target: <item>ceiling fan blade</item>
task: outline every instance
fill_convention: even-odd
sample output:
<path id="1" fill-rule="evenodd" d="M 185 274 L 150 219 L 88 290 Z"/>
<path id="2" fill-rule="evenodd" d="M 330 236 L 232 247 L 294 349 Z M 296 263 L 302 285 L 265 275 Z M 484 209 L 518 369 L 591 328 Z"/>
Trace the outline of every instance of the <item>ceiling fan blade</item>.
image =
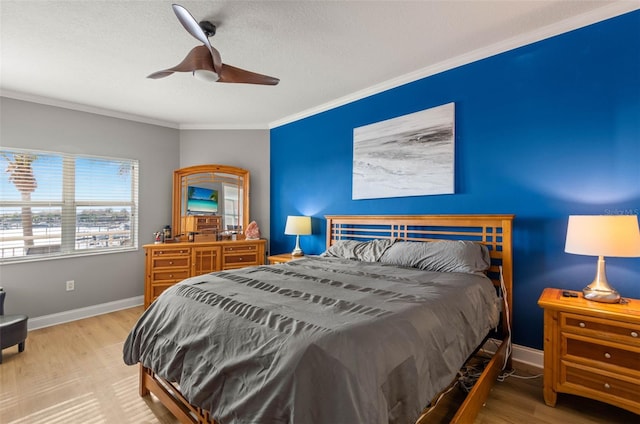
<path id="1" fill-rule="evenodd" d="M 194 37 L 203 43 L 209 50 L 213 63 L 214 70 L 218 74 L 222 66 L 221 58 L 219 53 L 216 49 L 212 47 L 206 34 L 202 29 L 199 24 L 186 8 L 177 4 L 173 4 L 172 7 L 178 19 L 185 29 Z"/>
<path id="2" fill-rule="evenodd" d="M 279 83 L 279 79 L 277 78 L 249 71 L 229 65 L 223 63 L 218 82 L 235 83 L 262 84 L 260 85 L 276 85 Z"/>
<path id="3" fill-rule="evenodd" d="M 222 63 L 220 72 L 216 72 L 213 66 L 210 53 L 207 46 L 195 46 L 177 66 L 150 74 L 147 78 L 157 79 L 169 76 L 175 72 L 182 72 L 207 71 L 215 73 L 219 77 L 218 82 L 255 84 L 268 85 L 276 85 L 280 82 L 278 78 L 273 77 L 249 71 Z"/>
<path id="4" fill-rule="evenodd" d="M 208 38 L 193 16 L 182 6 L 173 3 L 172 7 L 178 19 L 186 30 L 194 37 L 200 41 L 204 44 L 209 44 Z"/>
<path id="5" fill-rule="evenodd" d="M 214 47 L 209 44 L 208 46 L 213 62 L 213 67 L 215 72 L 219 74 L 222 68 L 223 64 L 221 58 L 221 56 L 217 49 L 214 48 Z"/>
<path id="6" fill-rule="evenodd" d="M 191 50 L 183 60 L 177 65 L 171 68 L 150 74 L 147 78 L 158 79 L 168 76 L 175 72 L 192 72 L 198 70 L 204 70 L 212 72 L 215 72 L 209 51 L 206 46 L 197 46 Z"/>
<path id="7" fill-rule="evenodd" d="M 158 79 L 166 77 L 171 75 L 175 72 L 173 71 L 168 70 L 164 70 L 162 71 L 158 71 L 151 74 L 147 76 L 147 78 L 154 79 Z"/>

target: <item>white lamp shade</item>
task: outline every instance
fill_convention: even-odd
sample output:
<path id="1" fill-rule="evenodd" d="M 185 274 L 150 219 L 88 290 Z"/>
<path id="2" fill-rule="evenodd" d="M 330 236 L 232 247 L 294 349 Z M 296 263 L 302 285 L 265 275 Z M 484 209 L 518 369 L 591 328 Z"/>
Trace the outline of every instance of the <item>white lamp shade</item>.
<path id="1" fill-rule="evenodd" d="M 569 215 L 565 248 L 565 252 L 582 255 L 616 257 L 640 257 L 640 230 L 637 215 Z"/>
<path id="2" fill-rule="evenodd" d="M 286 221 L 285 232 L 286 235 L 311 235 L 311 217 L 305 216 L 288 216 Z"/>

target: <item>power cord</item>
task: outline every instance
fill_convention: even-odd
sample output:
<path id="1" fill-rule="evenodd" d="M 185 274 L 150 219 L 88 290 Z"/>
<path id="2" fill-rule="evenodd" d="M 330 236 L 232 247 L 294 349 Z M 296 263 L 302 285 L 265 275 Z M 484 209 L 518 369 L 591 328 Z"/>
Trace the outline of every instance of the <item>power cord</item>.
<path id="1" fill-rule="evenodd" d="M 531 376 L 521 376 L 515 374 L 515 368 L 508 371 L 505 371 L 508 359 L 510 358 L 512 353 L 512 332 L 510 318 L 510 310 L 506 294 L 506 286 L 504 282 L 503 267 L 499 265 L 501 291 L 502 290 L 505 307 L 505 312 L 507 327 L 507 341 L 508 345 L 504 364 L 502 368 L 503 372 L 498 376 L 497 381 L 503 382 L 506 378 L 511 377 L 523 379 L 532 379 L 541 377 L 544 374 L 538 374 Z"/>
<path id="2" fill-rule="evenodd" d="M 538 378 L 543 376 L 543 374 L 538 374 L 530 376 L 524 376 L 515 374 L 516 370 L 514 369 L 509 370 L 511 371 L 505 371 L 502 373 L 497 377 L 497 381 L 502 382 L 503 382 L 509 377 L 510 377 L 527 380 L 528 379 L 533 379 Z"/>
<path id="3" fill-rule="evenodd" d="M 505 356 L 505 360 L 502 368 L 503 370 L 506 368 L 508 360 L 511 356 L 512 352 L 512 338 L 510 318 L 510 312 L 506 287 L 504 280 L 503 269 L 502 265 L 499 266 L 500 283 L 502 294 L 503 299 L 505 307 L 504 313 L 505 313 L 507 328 L 507 338 L 506 343 L 508 343 L 507 348 Z"/>
<path id="4" fill-rule="evenodd" d="M 460 385 L 461 389 L 467 393 L 470 392 L 473 387 L 477 381 L 481 376 L 489 360 L 483 360 L 478 363 L 471 365 L 467 365 L 464 369 L 459 372 L 459 376 L 458 381 Z"/>
<path id="5" fill-rule="evenodd" d="M 422 412 L 420 416 L 418 421 L 423 417 L 431 413 L 437 406 L 444 396 L 451 392 L 459 383 L 460 380 L 458 379 L 447 389 L 440 394 L 435 401 L 432 401 Z M 461 375 L 460 371 L 459 373 L 458 371 L 459 376 Z"/>

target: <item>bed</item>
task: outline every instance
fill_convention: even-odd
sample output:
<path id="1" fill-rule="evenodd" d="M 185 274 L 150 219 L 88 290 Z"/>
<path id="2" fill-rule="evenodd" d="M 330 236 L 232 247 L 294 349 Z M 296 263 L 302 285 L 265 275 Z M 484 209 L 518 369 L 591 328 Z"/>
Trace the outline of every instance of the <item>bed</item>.
<path id="1" fill-rule="evenodd" d="M 142 397 L 152 393 L 183 423 L 427 423 L 428 415 L 421 412 L 455 379 L 457 371 L 484 342 L 489 334 L 500 341 L 498 348 L 453 418 L 454 423 L 472 422 L 502 368 L 510 367 L 509 329 L 512 271 L 511 234 L 513 215 L 425 215 L 417 216 L 327 216 L 327 250 L 322 257 L 308 257 L 282 264 L 215 273 L 185 280 L 163 293 L 144 313 L 126 340 L 123 353 L 126 364 L 140 364 L 139 392 Z"/>

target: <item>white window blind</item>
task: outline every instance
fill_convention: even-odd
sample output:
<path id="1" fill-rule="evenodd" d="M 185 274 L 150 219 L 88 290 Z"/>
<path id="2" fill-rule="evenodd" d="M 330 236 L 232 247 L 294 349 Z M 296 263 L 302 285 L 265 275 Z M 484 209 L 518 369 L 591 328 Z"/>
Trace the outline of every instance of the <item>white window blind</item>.
<path id="1" fill-rule="evenodd" d="M 62 256 L 120 251 L 137 247 L 138 161 L 133 160 L 3 148 L 0 151 L 0 159 L 5 171 L 0 178 L 0 262 L 10 262 Z"/>

